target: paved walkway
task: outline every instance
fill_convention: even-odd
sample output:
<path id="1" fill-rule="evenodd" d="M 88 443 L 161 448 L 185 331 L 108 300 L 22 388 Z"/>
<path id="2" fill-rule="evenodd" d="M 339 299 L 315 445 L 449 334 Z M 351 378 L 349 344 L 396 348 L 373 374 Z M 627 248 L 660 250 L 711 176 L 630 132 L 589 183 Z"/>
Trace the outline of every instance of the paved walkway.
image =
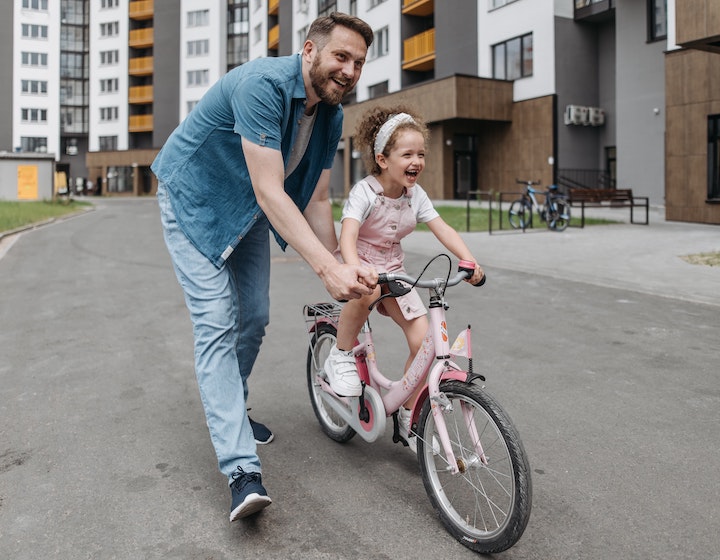
<path id="1" fill-rule="evenodd" d="M 489 267 L 496 267 L 593 284 L 614 287 L 701 303 L 720 305 L 720 268 L 689 263 L 681 258 L 687 255 L 709 252 L 720 252 L 720 226 L 665 221 L 663 208 L 650 210 L 650 222 L 649 226 L 629 224 L 629 211 L 625 209 L 595 209 L 588 215 L 620 221 L 616 224 L 568 228 L 563 233 L 539 229 L 525 232 L 504 230 L 490 235 L 486 232 L 461 233 L 479 261 Z M 434 238 L 430 233 L 417 232 L 404 240 L 403 244 L 407 251 L 428 253 L 431 247 L 441 251 L 442 245 L 433 246 Z"/>

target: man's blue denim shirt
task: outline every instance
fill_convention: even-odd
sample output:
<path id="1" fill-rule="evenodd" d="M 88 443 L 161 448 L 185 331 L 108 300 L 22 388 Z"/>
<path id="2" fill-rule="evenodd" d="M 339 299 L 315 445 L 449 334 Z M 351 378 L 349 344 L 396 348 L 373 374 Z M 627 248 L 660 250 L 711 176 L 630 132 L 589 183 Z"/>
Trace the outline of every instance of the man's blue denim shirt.
<path id="1" fill-rule="evenodd" d="M 287 164 L 300 119 L 305 109 L 306 94 L 302 75 L 300 54 L 283 57 L 269 57 L 254 60 L 231 70 L 213 85 L 168 139 L 151 166 L 154 173 L 167 189 L 179 225 L 191 242 L 217 267 L 221 266 L 262 213 L 255 197 L 241 145 L 241 136 L 258 145 L 280 150 Z M 307 206 L 323 169 L 331 168 L 342 130 L 342 108 L 321 103 L 316 106 L 317 114 L 311 137 L 301 162 L 284 183 L 285 190 L 302 212 Z M 279 245 L 284 249 L 288 244 L 274 231 Z"/>

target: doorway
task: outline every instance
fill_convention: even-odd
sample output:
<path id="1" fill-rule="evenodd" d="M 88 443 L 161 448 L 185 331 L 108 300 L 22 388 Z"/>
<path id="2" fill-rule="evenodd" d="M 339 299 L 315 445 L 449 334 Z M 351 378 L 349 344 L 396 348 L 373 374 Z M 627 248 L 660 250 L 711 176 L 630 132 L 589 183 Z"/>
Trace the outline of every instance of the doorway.
<path id="1" fill-rule="evenodd" d="M 466 199 L 469 192 L 477 191 L 477 170 L 476 137 L 472 135 L 455 135 L 453 138 L 454 160 L 454 178 L 453 195 L 454 199 Z"/>

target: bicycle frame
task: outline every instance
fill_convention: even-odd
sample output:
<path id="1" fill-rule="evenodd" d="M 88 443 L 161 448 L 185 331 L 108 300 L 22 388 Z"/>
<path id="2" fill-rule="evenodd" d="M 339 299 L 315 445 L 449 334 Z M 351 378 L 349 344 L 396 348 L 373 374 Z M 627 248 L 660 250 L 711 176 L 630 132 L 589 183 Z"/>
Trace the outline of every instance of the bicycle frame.
<path id="1" fill-rule="evenodd" d="M 467 382 L 471 381 L 471 366 L 467 372 L 451 360 L 451 355 L 465 355 L 472 361 L 470 333 L 470 328 L 460 334 L 451 348 L 448 339 L 444 296 L 436 289 L 430 289 L 429 326 L 421 347 L 408 369 L 400 380 L 394 381 L 387 378 L 378 368 L 372 332 L 368 320 L 361 331 L 362 340 L 354 348 L 359 374 L 364 386 L 363 395 L 359 397 L 341 397 L 336 395 L 324 379 L 318 379 L 323 390 L 322 397 L 365 440 L 371 442 L 384 432 L 386 417 L 392 415 L 423 381 L 427 381 L 412 410 L 411 425 L 416 423 L 425 400 L 429 398 L 440 442 L 448 464 L 449 471 L 454 474 L 459 472 L 458 462 L 453 451 L 443 412 L 449 404 L 439 388 L 441 381 L 452 379 Z M 477 455 L 483 463 L 488 464 L 472 418 L 463 410 L 468 429 L 475 437 Z M 332 304 L 338 310 L 337 314 L 323 313 L 321 317 L 315 316 L 315 322 L 328 322 L 336 326 L 340 307 Z M 363 419 L 363 411 L 367 408 L 366 400 L 371 403 L 369 412 Z M 317 329 L 316 325 L 310 327 L 310 333 Z M 359 411 L 355 415 L 351 411 Z"/>

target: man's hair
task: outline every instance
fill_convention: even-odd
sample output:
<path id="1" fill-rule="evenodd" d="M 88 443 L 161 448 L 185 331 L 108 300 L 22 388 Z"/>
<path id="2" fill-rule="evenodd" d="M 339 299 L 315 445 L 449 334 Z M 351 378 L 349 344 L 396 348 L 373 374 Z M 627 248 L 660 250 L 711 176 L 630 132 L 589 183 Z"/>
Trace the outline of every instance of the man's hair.
<path id="1" fill-rule="evenodd" d="M 325 46 L 333 29 L 337 26 L 345 27 L 360 34 L 363 38 L 368 49 L 372 43 L 374 36 L 372 29 L 368 24 L 358 17 L 338 12 L 334 12 L 327 16 L 320 17 L 314 20 L 309 29 L 307 36 L 307 40 L 313 41 L 317 46 L 318 50 L 322 50 Z"/>

